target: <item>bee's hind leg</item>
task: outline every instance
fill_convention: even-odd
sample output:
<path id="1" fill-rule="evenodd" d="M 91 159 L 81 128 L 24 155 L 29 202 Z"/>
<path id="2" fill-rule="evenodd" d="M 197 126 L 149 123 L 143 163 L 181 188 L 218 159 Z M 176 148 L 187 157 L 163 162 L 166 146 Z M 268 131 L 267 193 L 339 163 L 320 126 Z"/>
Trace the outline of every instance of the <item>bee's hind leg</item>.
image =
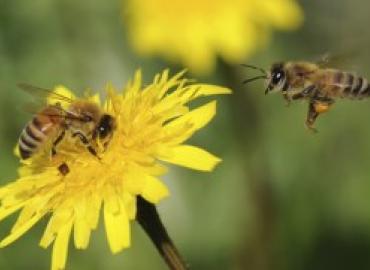
<path id="1" fill-rule="evenodd" d="M 70 171 L 70 170 L 67 164 L 63 162 L 62 164 L 58 166 L 58 169 L 60 173 L 64 176 L 68 174 Z"/>
<path id="2" fill-rule="evenodd" d="M 317 131 L 313 126 L 316 120 L 319 115 L 328 111 L 330 107 L 334 102 L 332 99 L 326 98 L 314 98 L 310 100 L 309 105 L 308 112 L 306 120 L 306 127 L 312 131 L 317 133 Z"/>

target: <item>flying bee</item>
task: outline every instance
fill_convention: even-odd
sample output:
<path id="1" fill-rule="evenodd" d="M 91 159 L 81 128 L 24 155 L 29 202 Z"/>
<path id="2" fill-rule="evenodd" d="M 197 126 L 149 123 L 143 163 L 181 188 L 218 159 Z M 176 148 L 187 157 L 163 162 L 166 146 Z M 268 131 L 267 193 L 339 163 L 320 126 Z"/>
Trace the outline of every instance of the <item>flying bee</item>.
<path id="1" fill-rule="evenodd" d="M 21 89 L 34 95 L 45 99 L 48 97 L 56 101 L 55 104 L 51 104 L 44 107 L 34 115 L 32 120 L 27 123 L 19 138 L 18 147 L 21 158 L 25 160 L 37 153 L 47 145 L 47 142 L 51 142 L 51 157 L 57 156 L 57 145 L 67 136 L 78 139 L 94 157 L 99 158 L 96 149 L 99 142 L 106 148 L 112 138 L 116 125 L 116 121 L 114 117 L 102 111 L 98 105 L 90 101 L 73 99 L 56 93 L 50 90 L 36 87 L 25 84 L 18 84 Z M 62 174 L 67 174 L 70 168 L 64 163 L 58 167 Z M 66 109 L 62 108 L 61 101 L 68 105 Z"/>
<path id="2" fill-rule="evenodd" d="M 255 69 L 261 71 L 262 75 L 245 80 L 243 83 L 248 83 L 260 79 L 265 79 L 267 84 L 265 94 L 272 92 L 281 92 L 288 105 L 291 101 L 298 100 L 307 100 L 309 104 L 306 121 L 306 125 L 310 130 L 315 131 L 314 125 L 315 121 L 320 114 L 327 112 L 334 103 L 336 98 L 347 98 L 360 100 L 370 96 L 370 86 L 368 80 L 353 73 L 336 69 L 323 67 L 316 63 L 306 62 L 282 62 L 273 64 L 268 72 L 261 68 L 249 65 L 242 65 L 245 67 Z"/>

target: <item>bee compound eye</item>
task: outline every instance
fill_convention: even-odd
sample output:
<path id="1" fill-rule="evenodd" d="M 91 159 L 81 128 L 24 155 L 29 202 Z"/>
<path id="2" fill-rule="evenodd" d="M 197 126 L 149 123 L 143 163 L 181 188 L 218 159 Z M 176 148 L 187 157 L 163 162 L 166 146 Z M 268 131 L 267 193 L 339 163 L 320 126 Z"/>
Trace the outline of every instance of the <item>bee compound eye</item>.
<path id="1" fill-rule="evenodd" d="M 98 136 L 102 139 L 103 139 L 108 136 L 111 131 L 112 131 L 113 127 L 113 121 L 112 117 L 108 115 L 104 115 L 100 121 L 100 122 L 97 128 Z"/>
<path id="2" fill-rule="evenodd" d="M 274 73 L 272 77 L 272 81 L 274 85 L 275 83 L 275 85 L 279 83 L 284 77 L 284 73 L 281 71 L 277 71 L 279 72 Z"/>

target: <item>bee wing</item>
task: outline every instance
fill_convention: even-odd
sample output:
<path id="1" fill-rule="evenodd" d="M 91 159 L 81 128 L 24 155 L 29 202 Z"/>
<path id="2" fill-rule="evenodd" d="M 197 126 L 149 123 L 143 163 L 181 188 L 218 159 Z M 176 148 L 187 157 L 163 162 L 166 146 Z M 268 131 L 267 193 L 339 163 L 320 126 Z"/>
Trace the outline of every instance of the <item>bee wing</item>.
<path id="1" fill-rule="evenodd" d="M 58 100 L 63 102 L 72 103 L 74 100 L 72 98 L 56 93 L 52 90 L 38 87 L 28 84 L 24 83 L 19 83 L 18 86 L 20 89 L 26 92 L 39 99 L 41 99 L 44 101 L 48 99 L 46 98 L 51 98 L 54 100 Z"/>
<path id="2" fill-rule="evenodd" d="M 64 108 L 58 104 L 54 105 L 60 110 L 60 114 L 55 114 L 43 113 L 42 110 L 45 106 L 45 101 L 50 98 L 56 101 L 60 101 L 62 103 L 67 103 L 71 104 L 76 101 L 74 99 L 55 92 L 52 90 L 38 87 L 23 83 L 17 84 L 20 89 L 34 96 L 44 102 L 40 103 L 41 102 L 28 104 L 24 111 L 34 114 L 44 114 L 48 116 L 57 117 L 77 121 L 87 122 L 91 120 L 88 116 L 81 114 L 77 114 L 77 113 Z"/>
<path id="3" fill-rule="evenodd" d="M 18 86 L 23 90 L 31 94 L 38 99 L 34 102 L 29 102 L 22 105 L 21 110 L 25 112 L 33 115 L 38 114 L 54 117 L 58 117 L 71 120 L 78 121 L 87 121 L 86 116 L 77 114 L 77 113 L 64 108 L 58 104 L 54 105 L 59 111 L 59 113 L 53 113 L 53 114 L 43 111 L 45 107 L 45 100 L 50 97 L 55 100 L 59 100 L 63 102 L 71 103 L 75 101 L 71 98 L 53 92 L 52 90 L 41 88 L 26 84 L 19 84 Z"/>
<path id="4" fill-rule="evenodd" d="M 355 59 L 358 54 L 358 51 L 352 50 L 348 50 L 344 52 L 332 53 L 324 53 L 319 59 L 315 61 L 320 67 L 325 68 L 347 68 L 353 64 L 353 59 Z"/>
<path id="5" fill-rule="evenodd" d="M 32 102 L 28 102 L 26 103 L 22 103 L 22 104 L 18 106 L 18 109 L 23 112 L 25 112 L 31 114 L 36 114 L 40 112 L 45 106 L 45 105 L 41 103 Z"/>
<path id="6" fill-rule="evenodd" d="M 57 106 L 57 107 L 60 111 L 60 113 L 53 113 L 53 114 L 46 112 L 42 112 L 45 107 L 45 105 L 38 104 L 32 103 L 27 103 L 22 105 L 21 110 L 27 113 L 34 115 L 39 114 L 37 115 L 42 115 L 59 118 L 68 119 L 76 121 L 87 121 L 83 115 L 79 115 L 71 111 L 61 108 L 63 107 Z"/>

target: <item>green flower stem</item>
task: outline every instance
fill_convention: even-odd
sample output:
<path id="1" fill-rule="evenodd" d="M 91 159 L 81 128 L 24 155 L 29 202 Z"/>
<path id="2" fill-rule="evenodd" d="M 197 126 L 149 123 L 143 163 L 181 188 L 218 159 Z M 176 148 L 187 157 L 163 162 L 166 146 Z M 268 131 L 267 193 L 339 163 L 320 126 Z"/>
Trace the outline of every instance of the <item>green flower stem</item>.
<path id="1" fill-rule="evenodd" d="M 171 270 L 185 270 L 189 269 L 185 263 L 182 257 L 167 233 L 167 231 L 162 222 L 155 206 L 139 196 L 137 202 L 137 220 L 138 222 L 150 238 L 165 261 Z"/>

